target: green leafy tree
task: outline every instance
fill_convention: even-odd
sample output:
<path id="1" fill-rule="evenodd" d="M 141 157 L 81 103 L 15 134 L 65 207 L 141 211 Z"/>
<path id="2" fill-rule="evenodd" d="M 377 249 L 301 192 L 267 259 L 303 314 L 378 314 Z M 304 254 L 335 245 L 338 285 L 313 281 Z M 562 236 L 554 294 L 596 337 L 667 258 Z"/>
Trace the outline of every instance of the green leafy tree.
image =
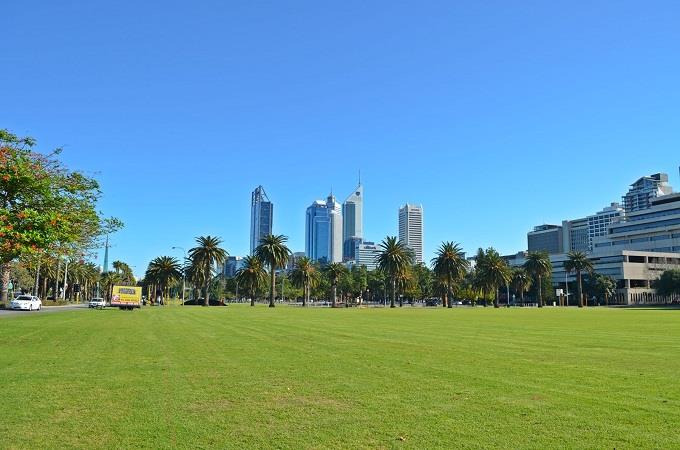
<path id="1" fill-rule="evenodd" d="M 390 308 L 395 308 L 396 295 L 397 289 L 397 279 L 402 272 L 410 265 L 412 258 L 408 250 L 403 243 L 394 236 L 388 236 L 380 243 L 380 253 L 377 258 L 378 265 L 381 271 L 387 275 L 392 289 L 391 291 Z"/>
<path id="2" fill-rule="evenodd" d="M 197 237 L 196 240 L 197 246 L 189 250 L 188 254 L 190 259 L 194 278 L 205 291 L 204 306 L 209 306 L 210 289 L 209 289 L 213 276 L 213 270 L 215 266 L 223 264 L 228 255 L 227 251 L 220 247 L 222 242 L 220 238 L 211 236 Z"/>
<path id="3" fill-rule="evenodd" d="M 382 294 L 382 298 L 386 298 L 386 278 L 384 273 L 380 270 L 374 270 L 368 272 L 367 277 L 367 289 L 369 292 L 369 301 L 381 298 L 380 295 Z"/>
<path id="4" fill-rule="evenodd" d="M 584 307 L 583 294 L 582 272 L 593 273 L 593 265 L 584 252 L 573 251 L 568 253 L 567 258 L 564 264 L 565 270 L 568 272 L 575 272 L 577 279 L 577 293 L 579 301 L 578 306 Z"/>
<path id="5" fill-rule="evenodd" d="M 680 295 L 680 270 L 676 269 L 664 271 L 659 279 L 655 281 L 653 285 L 659 295 L 666 296 Z"/>
<path id="6" fill-rule="evenodd" d="M 330 282 L 332 294 L 332 306 L 335 307 L 337 302 L 337 292 L 338 282 L 342 276 L 346 273 L 346 268 L 340 263 L 331 263 L 324 267 L 323 271 L 327 275 Z"/>
<path id="7" fill-rule="evenodd" d="M 10 277 L 11 262 L 24 255 L 42 251 L 57 243 L 65 245 L 83 244 L 100 232 L 101 224 L 95 206 L 100 193 L 98 183 L 78 172 L 67 170 L 57 158 L 60 152 L 59 148 L 47 155 L 34 151 L 36 141 L 29 137 L 20 138 L 6 130 L 0 130 L 0 267 L 2 286 L 0 301 L 7 303 L 7 289 Z"/>
<path id="8" fill-rule="evenodd" d="M 452 299 L 454 284 L 462 281 L 469 268 L 469 263 L 465 258 L 465 254 L 459 244 L 452 242 L 443 242 L 440 246 L 431 262 L 434 274 L 445 288 L 442 305 L 452 307 L 451 299 Z"/>
<path id="9" fill-rule="evenodd" d="M 594 282 L 594 286 L 596 291 L 599 295 L 604 297 L 606 306 L 609 306 L 609 299 L 615 294 L 616 290 L 616 281 L 612 277 L 599 274 L 593 274 Z"/>
<path id="10" fill-rule="evenodd" d="M 361 298 L 361 301 L 363 301 L 365 293 L 368 287 L 368 271 L 366 266 L 353 266 L 351 271 L 352 283 L 354 289 L 353 293 L 355 297 Z"/>
<path id="11" fill-rule="evenodd" d="M 276 270 L 284 267 L 292 252 L 286 245 L 288 238 L 282 235 L 269 235 L 262 238 L 259 245 L 255 250 L 255 255 L 263 261 L 268 266 L 270 274 L 270 300 L 269 307 L 275 307 L 276 275 Z"/>
<path id="12" fill-rule="evenodd" d="M 262 289 L 267 284 L 267 273 L 264 264 L 261 259 L 256 256 L 246 256 L 243 261 L 243 266 L 236 272 L 236 280 L 240 286 L 244 287 L 250 298 L 250 305 L 255 307 L 255 299 L 258 291 Z"/>
<path id="13" fill-rule="evenodd" d="M 529 252 L 525 261 L 524 268 L 536 283 L 538 294 L 538 306 L 543 308 L 543 300 L 542 285 L 543 279 L 550 276 L 552 272 L 552 266 L 548 254 L 545 252 Z"/>

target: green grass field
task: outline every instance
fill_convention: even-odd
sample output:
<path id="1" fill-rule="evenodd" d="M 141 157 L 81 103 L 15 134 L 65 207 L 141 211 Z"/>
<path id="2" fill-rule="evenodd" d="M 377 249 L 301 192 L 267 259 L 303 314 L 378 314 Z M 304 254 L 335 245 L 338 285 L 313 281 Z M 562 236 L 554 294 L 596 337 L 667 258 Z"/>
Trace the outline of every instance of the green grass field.
<path id="1" fill-rule="evenodd" d="M 86 310 L 51 314 L 35 313 L 0 319 L 0 447 L 5 448 L 476 448 L 595 448 L 599 449 L 680 448 L 680 311 L 616 309 L 417 309 L 318 309 L 249 307 L 240 305 L 223 308 L 180 307 L 148 308 L 135 312 Z"/>

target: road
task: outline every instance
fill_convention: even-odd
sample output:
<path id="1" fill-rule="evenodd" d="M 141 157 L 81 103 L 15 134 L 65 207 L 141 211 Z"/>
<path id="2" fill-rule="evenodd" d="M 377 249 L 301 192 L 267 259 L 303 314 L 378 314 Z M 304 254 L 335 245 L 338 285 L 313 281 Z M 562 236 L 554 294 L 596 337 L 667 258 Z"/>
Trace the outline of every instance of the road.
<path id="1" fill-rule="evenodd" d="M 87 308 L 89 306 L 86 304 L 74 304 L 76 305 L 58 306 L 43 306 L 41 311 L 17 311 L 0 309 L 0 317 L 35 314 L 54 313 L 58 312 L 71 311 L 79 309 Z"/>

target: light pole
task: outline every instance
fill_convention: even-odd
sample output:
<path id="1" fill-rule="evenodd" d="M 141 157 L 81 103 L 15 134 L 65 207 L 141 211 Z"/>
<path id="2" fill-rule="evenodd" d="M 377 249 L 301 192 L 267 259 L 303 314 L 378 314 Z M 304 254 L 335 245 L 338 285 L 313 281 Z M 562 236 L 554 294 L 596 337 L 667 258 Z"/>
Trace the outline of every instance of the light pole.
<path id="1" fill-rule="evenodd" d="M 182 305 L 184 305 L 185 299 L 185 286 L 186 282 L 185 267 L 184 267 L 186 263 L 186 250 L 182 247 L 177 246 L 173 246 L 172 248 L 173 250 L 178 249 L 182 250 L 184 254 L 184 259 L 182 267 Z"/>
<path id="2" fill-rule="evenodd" d="M 565 269 L 565 281 L 566 295 L 565 306 L 569 306 L 569 300 L 568 281 L 568 273 Z"/>

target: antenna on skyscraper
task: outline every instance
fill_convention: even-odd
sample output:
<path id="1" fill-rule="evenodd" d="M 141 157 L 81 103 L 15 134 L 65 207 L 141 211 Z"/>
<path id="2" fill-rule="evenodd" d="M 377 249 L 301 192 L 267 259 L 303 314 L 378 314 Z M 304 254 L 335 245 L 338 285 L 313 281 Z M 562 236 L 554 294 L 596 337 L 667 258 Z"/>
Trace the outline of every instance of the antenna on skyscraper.
<path id="1" fill-rule="evenodd" d="M 359 169 L 359 185 L 361 185 L 361 169 Z"/>

